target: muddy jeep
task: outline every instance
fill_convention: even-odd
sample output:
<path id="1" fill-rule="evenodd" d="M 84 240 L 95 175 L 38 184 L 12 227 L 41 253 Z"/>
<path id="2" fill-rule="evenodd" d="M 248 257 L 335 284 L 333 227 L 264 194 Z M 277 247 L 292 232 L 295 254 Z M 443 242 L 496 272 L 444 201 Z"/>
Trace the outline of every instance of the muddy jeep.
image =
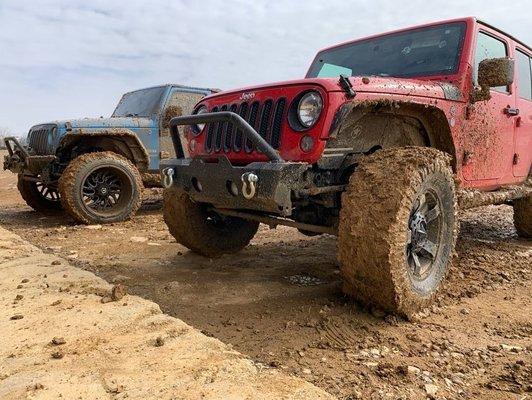
<path id="1" fill-rule="evenodd" d="M 110 118 L 92 118 L 44 123 L 32 127 L 27 136 L 27 147 L 21 145 L 16 138 L 6 138 L 5 143 L 9 154 L 4 159 L 4 168 L 18 174 L 18 188 L 23 198 L 29 206 L 38 211 L 46 211 L 64 209 L 76 220 L 83 223 L 106 223 L 124 220 L 134 215 L 140 205 L 143 186 L 160 186 L 158 172 L 160 160 L 175 155 L 169 131 L 169 121 L 176 116 L 189 114 L 197 102 L 206 95 L 214 92 L 209 89 L 195 88 L 176 85 L 165 85 L 135 91 L 124 94 Z"/>
<path id="2" fill-rule="evenodd" d="M 175 118 L 169 123 L 176 148 L 189 151 L 190 157 L 162 161 L 161 172 L 165 181 L 164 218 L 175 240 L 192 250 L 211 258 L 243 249 L 255 235 L 259 224 L 292 226 L 307 235 L 329 234 L 338 236 L 339 260 L 346 293 L 361 301 L 407 317 L 430 304 L 449 268 L 457 237 L 459 208 L 506 203 L 513 204 L 517 234 L 529 238 L 532 234 L 532 187 L 529 179 L 532 153 L 531 48 L 497 29 L 472 17 L 426 25 L 362 39 L 324 49 L 314 58 L 305 79 L 224 92 L 206 97 L 196 106 L 193 115 Z M 186 125 L 184 141 L 176 127 Z"/>

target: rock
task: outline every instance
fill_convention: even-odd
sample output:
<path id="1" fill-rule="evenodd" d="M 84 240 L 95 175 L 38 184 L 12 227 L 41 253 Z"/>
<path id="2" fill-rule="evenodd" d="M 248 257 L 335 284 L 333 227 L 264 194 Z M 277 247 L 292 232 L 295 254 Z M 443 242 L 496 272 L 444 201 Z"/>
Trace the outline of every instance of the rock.
<path id="1" fill-rule="evenodd" d="M 147 245 L 149 246 L 153 246 L 157 247 L 162 246 L 160 243 L 152 242 L 148 242 Z"/>
<path id="2" fill-rule="evenodd" d="M 503 350 L 512 352 L 517 353 L 523 350 L 523 348 L 519 346 L 515 346 L 511 345 L 501 344 L 500 346 Z"/>
<path id="3" fill-rule="evenodd" d="M 23 299 L 23 295 L 19 294 L 17 294 L 15 298 L 15 301 L 19 301 Z"/>
<path id="4" fill-rule="evenodd" d="M 407 333 L 406 336 L 406 338 L 414 342 L 416 342 L 421 343 L 422 341 L 420 337 L 417 333 Z"/>
<path id="5" fill-rule="evenodd" d="M 439 389 L 437 385 L 431 384 L 425 384 L 424 387 L 427 394 L 427 395 L 431 396 L 435 396 Z"/>
<path id="6" fill-rule="evenodd" d="M 55 265 L 61 265 L 61 261 L 57 260 L 53 260 L 55 261 L 52 261 L 51 265 L 57 266 Z"/>
<path id="7" fill-rule="evenodd" d="M 12 316 L 11 315 L 10 320 L 18 320 L 23 319 L 23 315 L 19 314 L 16 314 Z"/>
<path id="8" fill-rule="evenodd" d="M 62 337 L 54 337 L 51 341 L 52 344 L 55 345 L 61 345 L 66 343 L 66 340 Z"/>
<path id="9" fill-rule="evenodd" d="M 119 283 L 113 286 L 111 290 L 111 298 L 113 301 L 117 301 L 121 299 L 127 294 L 127 290 L 125 286 Z"/>
<path id="10" fill-rule="evenodd" d="M 161 347 L 163 346 L 165 342 L 163 337 L 160 336 L 156 338 L 155 342 L 155 346 L 157 347 Z"/>
<path id="11" fill-rule="evenodd" d="M 57 359 L 62 359 L 64 356 L 63 352 L 59 351 L 56 351 L 51 354 L 52 358 Z"/>
<path id="12" fill-rule="evenodd" d="M 144 243 L 148 241 L 148 239 L 147 237 L 133 236 L 131 238 L 130 236 L 130 241 L 136 243 Z"/>
<path id="13" fill-rule="evenodd" d="M 461 314 L 467 315 L 471 312 L 466 308 L 462 308 L 460 311 Z"/>
<path id="14" fill-rule="evenodd" d="M 409 375 L 418 375 L 421 373 L 421 369 L 417 367 L 408 365 L 406 368 L 406 373 Z"/>
<path id="15" fill-rule="evenodd" d="M 370 354 L 374 356 L 378 356 L 377 357 L 381 355 L 381 353 L 378 349 L 374 348 L 372 349 L 370 349 Z"/>
<path id="16" fill-rule="evenodd" d="M 311 374 L 312 372 L 309 368 L 305 368 L 301 370 L 303 371 L 302 372 L 305 374 Z"/>
<path id="17" fill-rule="evenodd" d="M 21 280 L 21 283 L 28 283 L 29 281 L 29 279 L 25 278 Z"/>
<path id="18" fill-rule="evenodd" d="M 102 225 L 96 224 L 92 225 L 87 225 L 86 224 L 85 229 L 92 230 L 97 230 L 102 229 Z"/>
<path id="19" fill-rule="evenodd" d="M 51 302 L 51 306 L 55 306 L 59 305 L 62 301 L 60 298 L 59 300 L 57 300 L 52 303 Z"/>

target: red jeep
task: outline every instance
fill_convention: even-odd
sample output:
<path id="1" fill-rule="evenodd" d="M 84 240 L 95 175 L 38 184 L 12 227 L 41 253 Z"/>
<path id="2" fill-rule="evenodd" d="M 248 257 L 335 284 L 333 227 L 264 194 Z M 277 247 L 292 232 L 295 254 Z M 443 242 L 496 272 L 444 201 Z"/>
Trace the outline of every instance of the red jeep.
<path id="1" fill-rule="evenodd" d="M 349 42 L 321 50 L 311 64 L 305 79 L 228 91 L 206 97 L 195 108 L 194 115 L 174 118 L 171 122 L 176 155 L 189 153 L 191 157 L 165 160 L 161 169 L 165 184 L 164 217 L 171 233 L 185 247 L 211 258 L 245 248 L 255 234 L 259 224 L 292 226 L 308 235 L 327 234 L 338 235 L 339 260 L 344 281 L 344 291 L 359 300 L 407 316 L 429 304 L 447 272 L 457 236 L 458 224 L 457 211 L 461 208 L 504 203 L 513 204 L 516 230 L 523 238 L 532 236 L 532 188 L 530 176 L 532 152 L 532 118 L 531 47 L 475 18 L 464 18 L 411 28 Z M 177 125 L 188 125 L 183 141 L 177 131 Z"/>

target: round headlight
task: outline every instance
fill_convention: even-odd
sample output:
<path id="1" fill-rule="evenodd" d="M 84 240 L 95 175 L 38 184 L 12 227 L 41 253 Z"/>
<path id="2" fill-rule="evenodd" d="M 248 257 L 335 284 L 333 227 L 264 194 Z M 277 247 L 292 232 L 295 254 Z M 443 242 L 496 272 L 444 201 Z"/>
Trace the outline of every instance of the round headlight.
<path id="1" fill-rule="evenodd" d="M 205 126 L 205 124 L 197 124 L 193 126 L 193 131 L 195 135 L 199 135 L 203 130 Z M 207 113 L 208 111 L 206 106 L 201 106 L 196 110 L 194 114 L 197 115 L 204 114 L 202 113 Z"/>
<path id="2" fill-rule="evenodd" d="M 297 110 L 297 115 L 300 123 L 306 128 L 310 128 L 316 123 L 320 116 L 321 112 L 323 108 L 323 101 L 319 93 L 314 91 L 306 93 L 302 96 L 299 102 Z"/>

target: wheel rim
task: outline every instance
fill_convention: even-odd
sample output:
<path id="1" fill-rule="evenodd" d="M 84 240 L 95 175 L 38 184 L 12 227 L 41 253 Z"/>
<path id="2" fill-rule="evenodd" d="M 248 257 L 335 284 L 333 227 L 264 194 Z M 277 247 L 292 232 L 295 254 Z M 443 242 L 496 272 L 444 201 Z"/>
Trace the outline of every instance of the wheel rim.
<path id="1" fill-rule="evenodd" d="M 442 228 L 441 201 L 435 192 L 427 191 L 418 196 L 414 203 L 410 214 L 408 226 L 408 237 L 406 251 L 410 274 L 414 279 L 423 280 L 427 278 L 431 273 L 437 259 L 443 235 Z"/>
<path id="2" fill-rule="evenodd" d="M 35 186 L 39 194 L 45 199 L 51 202 L 59 202 L 60 200 L 59 192 L 56 189 L 49 186 L 39 181 L 35 183 Z"/>
<path id="3" fill-rule="evenodd" d="M 87 209 L 96 214 L 104 216 L 114 215 L 118 213 L 128 204 L 132 194 L 132 183 L 130 178 L 125 172 L 118 169 L 106 166 L 107 167 L 100 167 L 92 171 L 87 175 L 82 184 L 81 191 L 83 203 Z"/>

